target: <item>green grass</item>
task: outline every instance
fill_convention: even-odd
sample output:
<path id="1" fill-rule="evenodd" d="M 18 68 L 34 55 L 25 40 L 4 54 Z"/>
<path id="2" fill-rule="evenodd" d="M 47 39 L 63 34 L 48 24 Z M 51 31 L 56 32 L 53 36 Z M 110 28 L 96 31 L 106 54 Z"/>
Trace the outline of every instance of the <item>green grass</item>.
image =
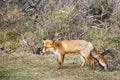
<path id="1" fill-rule="evenodd" d="M 108 79 L 115 80 L 119 80 L 120 78 L 119 73 L 120 75 L 120 70 L 112 70 L 114 71 L 109 70 L 105 71 L 103 70 L 97 65 L 97 69 L 96 70 L 92 70 L 90 65 L 89 63 L 83 68 L 80 67 L 81 60 L 79 59 L 78 55 L 66 55 L 65 60 L 64 66 L 62 70 L 58 70 L 58 65 L 56 59 L 58 57 L 51 55 L 46 55 L 44 59 L 40 59 L 42 58 L 38 55 L 36 55 L 25 53 L 14 53 L 12 54 L 0 53 L 0 80 L 110 80 Z"/>

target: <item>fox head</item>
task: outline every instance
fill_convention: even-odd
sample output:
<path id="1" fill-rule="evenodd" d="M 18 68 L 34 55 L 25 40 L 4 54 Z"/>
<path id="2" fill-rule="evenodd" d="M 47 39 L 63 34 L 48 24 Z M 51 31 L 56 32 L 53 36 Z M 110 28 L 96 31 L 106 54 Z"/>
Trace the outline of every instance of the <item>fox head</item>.
<path id="1" fill-rule="evenodd" d="M 45 39 L 47 40 L 43 40 L 43 49 L 42 50 L 43 54 L 44 54 L 49 51 L 51 53 L 57 55 L 59 55 L 59 52 L 57 48 L 58 46 L 57 41 L 58 41 L 60 40 L 51 41 L 53 40 Z"/>
<path id="2" fill-rule="evenodd" d="M 53 41 L 48 39 L 44 40 L 43 41 L 43 50 L 42 48 L 43 53 L 47 52 L 48 50 L 49 52 L 52 47 Z"/>

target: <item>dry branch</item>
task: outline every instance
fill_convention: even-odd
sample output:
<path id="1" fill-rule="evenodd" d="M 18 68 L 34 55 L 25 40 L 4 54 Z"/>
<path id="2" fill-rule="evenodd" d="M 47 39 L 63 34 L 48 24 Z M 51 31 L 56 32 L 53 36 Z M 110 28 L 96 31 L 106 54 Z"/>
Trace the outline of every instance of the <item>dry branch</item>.
<path id="1" fill-rule="evenodd" d="M 28 42 L 26 41 L 23 34 L 19 32 L 15 31 L 16 33 L 20 35 L 24 44 L 24 45 L 28 46 Z"/>

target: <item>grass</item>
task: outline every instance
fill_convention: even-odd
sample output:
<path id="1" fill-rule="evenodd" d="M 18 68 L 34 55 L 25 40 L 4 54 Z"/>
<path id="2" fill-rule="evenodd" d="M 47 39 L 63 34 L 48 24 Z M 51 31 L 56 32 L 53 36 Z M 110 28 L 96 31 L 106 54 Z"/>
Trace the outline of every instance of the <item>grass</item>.
<path id="1" fill-rule="evenodd" d="M 106 71 L 102 70 L 97 64 L 97 68 L 96 70 L 92 70 L 90 65 L 89 64 L 89 63 L 83 68 L 80 67 L 81 60 L 79 59 L 78 55 L 66 55 L 65 59 L 64 68 L 61 70 L 59 70 L 57 69 L 58 65 L 56 59 L 58 57 L 51 55 L 46 55 L 44 59 L 41 59 L 41 56 L 37 55 L 35 55 L 27 53 L 11 53 L 13 54 L 0 53 L 0 80 L 110 80 L 108 79 L 115 80 L 119 80 L 120 78 L 120 70 L 108 70 Z"/>
<path id="2" fill-rule="evenodd" d="M 84 3 L 83 5 L 81 0 L 80 3 L 74 3 L 80 5 L 81 8 L 77 9 L 77 6 L 73 4 L 65 5 L 62 10 L 66 12 L 61 12 L 62 9 L 59 9 L 60 6 L 65 4 L 57 3 L 55 7 L 55 2 L 53 1 L 43 0 L 41 4 L 40 4 L 42 9 L 42 5 L 45 6 L 45 9 L 41 16 L 45 19 L 42 21 L 38 21 L 34 18 L 32 14 L 34 12 L 30 11 L 25 12 L 27 14 L 23 14 L 24 12 L 20 12 L 21 8 L 17 5 L 19 4 L 14 3 L 14 7 L 10 4 L 13 4 L 12 0 L 7 7 L 4 7 L 4 4 L 2 5 L 0 15 L 2 15 L 0 20 L 2 21 L 0 33 L 0 47 L 8 46 L 8 49 L 3 52 L 0 51 L 0 80 L 120 80 L 120 65 L 119 61 L 120 61 L 119 55 L 120 51 L 120 36 L 120 18 L 119 16 L 120 12 L 119 8 L 113 11 L 111 15 L 109 20 L 101 25 L 97 24 L 98 23 L 94 24 L 94 21 L 87 19 L 87 17 L 84 18 L 85 13 L 86 15 L 86 10 L 84 10 Z M 68 55 L 65 57 L 65 61 L 63 70 L 57 70 L 58 65 L 56 59 L 58 57 L 56 57 L 52 55 L 46 55 L 44 60 L 43 61 L 39 55 L 34 55 L 30 53 L 26 53 L 25 50 L 28 51 L 26 46 L 25 47 L 21 36 L 17 33 L 16 32 L 22 33 L 25 39 L 29 44 L 30 45 L 35 47 L 37 43 L 43 39 L 41 38 L 50 38 L 48 39 L 59 38 L 68 39 L 70 35 L 70 39 L 84 39 L 89 41 L 93 43 L 93 44 L 98 50 L 98 51 L 102 52 L 102 49 L 108 49 L 109 51 L 105 57 L 105 58 L 108 62 L 110 68 L 106 71 L 102 70 L 97 64 L 97 70 L 92 70 L 89 62 L 83 69 L 79 66 L 81 62 L 78 55 Z M 110 7 L 105 5 L 99 6 L 102 3 L 98 2 L 92 7 L 97 9 L 97 10 L 93 12 L 98 12 L 99 7 L 103 12 L 104 14 L 108 9 Z M 24 5 L 22 3 L 18 2 L 20 5 Z M 118 63 L 117 69 L 115 65 L 116 64 L 117 64 Z M 9 11 L 9 14 L 4 14 Z M 92 27 L 92 22 L 95 26 Z M 92 15 L 88 15 L 89 18 Z M 42 18 L 38 17 L 38 20 Z M 16 13 L 20 13 L 16 15 L 15 16 Z M 15 52 L 16 53 L 11 53 L 11 52 Z M 76 17 L 80 17 L 80 19 L 78 18 Z M 79 35 L 84 34 L 81 36 Z M 43 24 L 40 23 L 42 22 Z M 87 32 L 85 31 L 88 30 Z"/>

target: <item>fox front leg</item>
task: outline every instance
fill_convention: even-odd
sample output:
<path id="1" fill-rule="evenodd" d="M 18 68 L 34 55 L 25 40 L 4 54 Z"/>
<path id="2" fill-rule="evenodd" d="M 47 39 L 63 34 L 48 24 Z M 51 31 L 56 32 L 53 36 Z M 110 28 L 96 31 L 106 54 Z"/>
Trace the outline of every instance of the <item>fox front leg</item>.
<path id="1" fill-rule="evenodd" d="M 65 55 L 59 55 L 58 59 L 57 60 L 59 67 L 58 69 L 62 69 L 63 68 L 64 58 Z"/>

